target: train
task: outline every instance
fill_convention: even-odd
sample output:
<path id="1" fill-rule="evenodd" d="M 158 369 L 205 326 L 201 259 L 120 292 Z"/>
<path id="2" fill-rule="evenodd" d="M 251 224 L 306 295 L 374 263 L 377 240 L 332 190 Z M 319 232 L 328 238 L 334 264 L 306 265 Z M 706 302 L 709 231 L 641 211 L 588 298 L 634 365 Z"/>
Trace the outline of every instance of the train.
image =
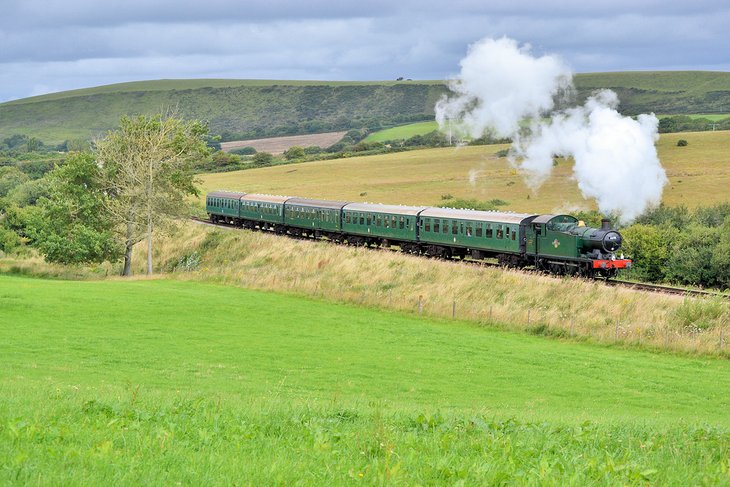
<path id="1" fill-rule="evenodd" d="M 418 206 L 390 205 L 281 196 L 230 191 L 214 191 L 206 194 L 206 212 L 211 223 L 223 223 L 249 229 L 258 229 L 289 236 L 325 239 L 350 245 L 401 249 L 405 253 L 450 259 L 496 260 L 501 265 L 518 268 L 530 267 L 553 274 L 609 279 L 616 276 L 618 270 L 631 268 L 632 260 L 621 255 L 622 237 L 605 218 L 599 228 L 590 227 L 569 214 L 534 214 Z"/>

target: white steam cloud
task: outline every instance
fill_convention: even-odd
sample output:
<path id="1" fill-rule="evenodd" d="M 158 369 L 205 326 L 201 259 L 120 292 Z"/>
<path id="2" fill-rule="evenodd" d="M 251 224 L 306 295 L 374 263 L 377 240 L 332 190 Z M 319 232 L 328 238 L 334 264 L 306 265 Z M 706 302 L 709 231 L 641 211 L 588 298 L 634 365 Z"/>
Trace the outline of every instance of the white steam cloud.
<path id="1" fill-rule="evenodd" d="M 641 115 L 635 120 L 617 113 L 618 99 L 614 92 L 606 90 L 594 94 L 581 106 L 555 112 L 555 100 L 572 91 L 572 75 L 568 67 L 556 56 L 532 57 L 529 46 L 520 46 L 512 39 L 482 39 L 470 47 L 467 55 L 461 62 L 461 74 L 449 86 L 456 96 L 442 99 L 435 106 L 437 120 L 441 128 L 476 137 L 487 135 L 513 138 L 510 161 L 521 172 L 532 189 L 537 189 L 551 174 L 554 156 L 571 156 L 575 159 L 574 176 L 584 197 L 595 199 L 601 212 L 618 214 L 623 223 L 633 220 L 647 208 L 659 203 L 667 178 L 658 158 L 655 146 L 658 122 L 654 115 Z"/>

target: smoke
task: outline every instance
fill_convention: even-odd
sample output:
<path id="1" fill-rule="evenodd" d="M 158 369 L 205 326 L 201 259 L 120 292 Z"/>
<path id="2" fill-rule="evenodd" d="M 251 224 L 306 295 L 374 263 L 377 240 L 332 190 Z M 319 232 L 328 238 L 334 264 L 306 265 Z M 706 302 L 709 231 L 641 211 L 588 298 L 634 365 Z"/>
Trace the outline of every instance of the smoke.
<path id="1" fill-rule="evenodd" d="M 572 74 L 560 59 L 554 56 L 532 57 L 529 46 L 520 46 L 512 39 L 482 39 L 470 47 L 467 55 L 461 62 L 461 74 L 450 86 L 455 95 L 451 98 L 444 97 L 436 104 L 436 118 L 442 130 L 448 129 L 477 137 L 488 135 L 513 138 L 509 159 L 521 173 L 530 187 L 535 191 L 552 173 L 554 156 L 574 157 L 575 162 L 573 175 L 584 197 L 595 199 L 600 211 L 606 214 L 617 214 L 623 223 L 631 222 L 647 208 L 659 203 L 667 179 L 658 157 L 654 143 L 658 137 L 658 119 L 653 115 L 639 115 L 636 120 L 620 115 L 616 109 L 619 102 L 615 92 L 606 90 L 593 94 L 584 105 L 557 111 L 554 101 L 572 92 Z"/>

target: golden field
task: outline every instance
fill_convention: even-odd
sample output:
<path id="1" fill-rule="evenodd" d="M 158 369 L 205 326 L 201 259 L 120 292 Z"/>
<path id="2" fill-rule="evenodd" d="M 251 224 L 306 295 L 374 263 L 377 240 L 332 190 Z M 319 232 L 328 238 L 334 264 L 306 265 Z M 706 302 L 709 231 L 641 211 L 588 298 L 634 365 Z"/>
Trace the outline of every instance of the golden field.
<path id="1" fill-rule="evenodd" d="M 507 145 L 488 145 L 411 151 L 391 154 L 312 162 L 225 173 L 207 174 L 202 177 L 203 191 L 222 189 L 307 197 L 394 204 L 435 205 L 443 201 L 441 196 L 449 194 L 456 198 L 486 200 L 498 198 L 509 203 L 503 209 L 520 212 L 550 212 L 594 208 L 593 202 L 584 199 L 571 175 L 571 161 L 560 161 L 552 176 L 536 193 L 532 193 L 506 159 L 494 155 Z M 663 204 L 693 207 L 730 200 L 730 131 L 687 133 L 663 134 L 657 144 L 658 152 L 670 182 L 664 190 Z M 678 139 L 688 140 L 687 147 L 676 146 Z"/>

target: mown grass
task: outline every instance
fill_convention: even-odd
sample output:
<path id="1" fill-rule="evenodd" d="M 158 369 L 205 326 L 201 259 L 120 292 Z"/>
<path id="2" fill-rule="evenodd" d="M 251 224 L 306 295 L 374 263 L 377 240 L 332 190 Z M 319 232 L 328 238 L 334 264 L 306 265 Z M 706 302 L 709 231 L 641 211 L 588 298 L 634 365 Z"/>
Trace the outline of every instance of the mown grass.
<path id="1" fill-rule="evenodd" d="M 551 341 L 492 330 L 462 322 L 442 321 L 225 286 L 164 280 L 76 282 L 0 277 L 0 484 L 233 484 L 377 484 L 506 483 L 547 485 L 628 484 L 727 484 L 730 453 L 728 400 L 724 392 L 730 382 L 730 362 L 719 360 L 686 358 Z"/>
<path id="2" fill-rule="evenodd" d="M 397 204 L 438 205 L 443 195 L 450 194 L 459 199 L 484 201 L 500 199 L 510 203 L 502 209 L 528 213 L 571 212 L 577 209 L 593 209 L 594 202 L 584 200 L 572 175 L 572 161 L 560 160 L 551 177 L 536 193 L 531 192 L 520 176 L 499 153 L 507 145 L 490 145 L 456 148 L 432 149 L 267 168 L 253 170 L 206 175 L 202 178 L 205 191 L 224 189 L 308 197 Z M 730 131 L 663 134 L 657 144 L 660 159 L 667 172 L 670 183 L 665 189 L 662 202 L 671 206 L 683 204 L 692 207 L 728 201 L 727 190 L 730 185 L 730 166 L 727 155 L 730 150 Z M 679 138 L 689 141 L 686 147 L 677 147 Z"/>

